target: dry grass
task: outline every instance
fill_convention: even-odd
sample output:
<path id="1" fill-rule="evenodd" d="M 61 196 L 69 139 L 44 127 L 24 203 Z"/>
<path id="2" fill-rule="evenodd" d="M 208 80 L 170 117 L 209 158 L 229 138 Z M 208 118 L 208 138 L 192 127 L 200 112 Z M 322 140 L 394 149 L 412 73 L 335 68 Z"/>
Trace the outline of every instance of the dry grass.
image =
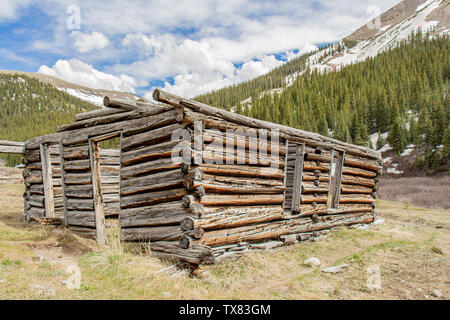
<path id="1" fill-rule="evenodd" d="M 0 216 L 0 299 L 407 299 L 436 299 L 430 295 L 433 289 L 440 289 L 446 298 L 450 296 L 449 262 L 450 244 L 449 234 L 450 222 L 450 211 L 422 209 L 396 202 L 379 201 L 379 216 L 386 219 L 386 223 L 372 227 L 367 231 L 356 229 L 342 228 L 332 231 L 327 239 L 316 242 L 306 242 L 268 252 L 251 253 L 236 261 L 229 261 L 213 267 L 201 278 L 193 278 L 183 272 L 158 272 L 169 265 L 157 259 L 141 254 L 134 254 L 130 249 L 119 242 L 117 228 L 108 229 L 109 246 L 99 247 L 93 241 L 80 238 L 60 227 L 46 227 L 24 223 L 16 210 L 21 206 L 23 186 L 0 185 L 0 199 L 4 199 L 6 193 L 10 199 L 1 202 Z M 319 258 L 323 267 L 349 262 L 349 268 L 343 273 L 331 275 L 321 272 L 319 268 L 306 267 L 301 262 L 312 256 Z M 77 264 L 81 270 L 81 289 L 70 290 L 61 282 L 69 278 L 64 269 L 71 264 Z M 379 265 L 381 269 L 382 290 L 372 292 L 367 289 L 367 268 L 372 265 Z M 42 286 L 50 290 L 36 290 L 35 285 Z"/>
<path id="2" fill-rule="evenodd" d="M 439 208 L 450 209 L 450 176 L 445 176 L 443 177 L 430 177 L 396 178 L 385 178 L 380 181 L 379 195 L 380 199 L 386 200 L 397 201 L 427 208 Z"/>

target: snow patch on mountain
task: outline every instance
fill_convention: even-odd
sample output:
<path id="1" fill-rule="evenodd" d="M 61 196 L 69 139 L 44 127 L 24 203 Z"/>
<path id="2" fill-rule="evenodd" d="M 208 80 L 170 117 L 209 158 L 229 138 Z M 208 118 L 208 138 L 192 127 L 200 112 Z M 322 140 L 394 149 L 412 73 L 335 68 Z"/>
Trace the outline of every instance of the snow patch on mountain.
<path id="1" fill-rule="evenodd" d="M 81 88 L 80 90 L 69 88 L 61 88 L 63 87 L 57 88 L 57 89 L 71 95 L 84 101 L 86 101 L 98 106 L 103 106 L 103 101 L 104 97 L 102 96 L 95 95 L 90 92 L 82 90 Z"/>

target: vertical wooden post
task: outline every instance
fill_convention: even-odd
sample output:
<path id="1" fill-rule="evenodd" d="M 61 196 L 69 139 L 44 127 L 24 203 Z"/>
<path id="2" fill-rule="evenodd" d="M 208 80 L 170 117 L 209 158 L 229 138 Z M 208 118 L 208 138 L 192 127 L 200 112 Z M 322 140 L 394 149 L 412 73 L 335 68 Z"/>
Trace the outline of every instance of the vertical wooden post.
<path id="1" fill-rule="evenodd" d="M 94 202 L 96 233 L 97 242 L 101 244 L 106 244 L 107 240 L 106 234 L 105 219 L 101 188 L 100 167 L 100 157 L 98 144 L 94 139 L 89 139 L 89 145 L 90 161 L 92 176 L 92 182 Z"/>
<path id="2" fill-rule="evenodd" d="M 40 144 L 40 154 L 42 170 L 43 182 L 44 195 L 45 209 L 45 218 L 54 218 L 54 197 L 52 175 L 52 168 L 50 159 L 49 148 L 48 144 Z"/>
<path id="3" fill-rule="evenodd" d="M 332 150 L 331 160 L 330 164 L 332 171 L 330 178 L 328 195 L 327 202 L 327 208 L 338 208 L 339 201 L 341 189 L 341 185 L 343 166 L 344 162 L 345 152 L 340 150 L 336 150 Z"/>
<path id="4" fill-rule="evenodd" d="M 287 173 L 289 148 L 289 141 L 290 140 L 286 139 L 285 143 L 285 147 L 286 153 L 285 151 L 284 171 L 283 184 L 286 189 L 283 192 L 283 202 L 282 207 L 284 211 L 285 207 L 286 199 L 287 181 Z"/>
<path id="5" fill-rule="evenodd" d="M 302 182 L 303 168 L 304 164 L 304 160 L 305 144 L 303 143 L 297 145 L 295 164 L 294 181 L 293 190 L 292 207 L 292 211 L 296 213 L 300 212 L 301 196 Z"/>
<path id="6" fill-rule="evenodd" d="M 64 223 L 65 227 L 68 227 L 68 221 L 67 202 L 66 192 L 65 177 L 64 158 L 63 154 L 64 150 L 64 148 L 62 140 L 61 139 L 59 145 L 60 157 L 61 177 L 61 182 L 63 199 L 64 213 Z"/>
<path id="7" fill-rule="evenodd" d="M 122 172 L 123 168 L 122 161 L 122 145 L 123 137 L 123 133 L 121 130 L 120 135 L 120 141 L 119 146 L 120 150 L 119 165 L 119 214 L 118 218 L 119 230 L 119 239 L 122 235 L 121 228 L 121 214 L 122 208 L 121 210 L 122 198 L 122 191 L 121 193 L 122 185 L 121 187 L 122 181 Z"/>

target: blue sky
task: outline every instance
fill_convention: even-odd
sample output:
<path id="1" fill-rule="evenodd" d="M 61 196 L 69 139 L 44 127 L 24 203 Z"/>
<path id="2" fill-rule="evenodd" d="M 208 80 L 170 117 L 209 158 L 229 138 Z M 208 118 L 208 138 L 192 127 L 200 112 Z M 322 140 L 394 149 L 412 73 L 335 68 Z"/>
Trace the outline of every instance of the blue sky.
<path id="1" fill-rule="evenodd" d="M 1 0 L 0 23 L 0 69 L 38 72 L 53 75 L 68 81 L 91 87 L 135 92 L 149 98 L 154 87 L 160 87 L 183 96 L 191 96 L 250 79 L 267 72 L 285 61 L 305 52 L 313 50 L 321 43 L 334 42 L 347 35 L 374 17 L 373 5 L 378 6 L 380 13 L 397 4 L 399 0 L 366 1 L 362 0 L 332 1 L 310 0 L 255 1 L 241 0 L 215 1 L 174 1 L 170 0 L 148 1 L 112 0 L 107 2 L 96 0 L 83 1 L 71 0 Z"/>

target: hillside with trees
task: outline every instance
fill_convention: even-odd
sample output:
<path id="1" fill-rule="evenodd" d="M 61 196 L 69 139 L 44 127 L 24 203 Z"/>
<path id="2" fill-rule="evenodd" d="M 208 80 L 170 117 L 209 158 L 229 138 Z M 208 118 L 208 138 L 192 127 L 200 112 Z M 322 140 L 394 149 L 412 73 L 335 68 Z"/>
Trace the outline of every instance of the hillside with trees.
<path id="1" fill-rule="evenodd" d="M 431 38 L 418 31 L 396 47 L 367 60 L 332 71 L 321 73 L 307 69 L 290 87 L 283 83 L 280 90 L 268 90 L 277 88 L 280 75 L 288 74 L 282 68 L 293 65 L 300 66 L 297 73 L 305 67 L 306 55 L 288 63 L 269 73 L 248 82 L 199 96 L 196 100 L 245 115 L 319 133 L 341 140 L 378 149 L 387 143 L 391 145 L 395 154 L 401 154 L 409 144 L 415 144 L 418 156 L 414 166 L 429 172 L 438 172 L 448 163 L 450 152 L 450 99 L 448 95 L 450 83 L 450 42 L 448 36 Z M 369 136 L 376 132 L 380 133 L 376 146 L 372 145 Z M 381 133 L 388 133 L 385 142 Z M 267 84 L 258 89 L 260 83 Z"/>
<path id="2" fill-rule="evenodd" d="M 33 137 L 55 132 L 58 125 L 72 122 L 75 114 L 99 108 L 92 104 L 79 99 L 62 91 L 56 89 L 50 85 L 28 77 L 23 75 L 16 75 L 0 74 L 0 108 L 1 112 L 0 125 L 0 140 L 24 141 Z M 21 163 L 21 157 L 18 155 L 0 155 L 2 158 L 6 159 L 8 165 L 15 165 Z"/>

